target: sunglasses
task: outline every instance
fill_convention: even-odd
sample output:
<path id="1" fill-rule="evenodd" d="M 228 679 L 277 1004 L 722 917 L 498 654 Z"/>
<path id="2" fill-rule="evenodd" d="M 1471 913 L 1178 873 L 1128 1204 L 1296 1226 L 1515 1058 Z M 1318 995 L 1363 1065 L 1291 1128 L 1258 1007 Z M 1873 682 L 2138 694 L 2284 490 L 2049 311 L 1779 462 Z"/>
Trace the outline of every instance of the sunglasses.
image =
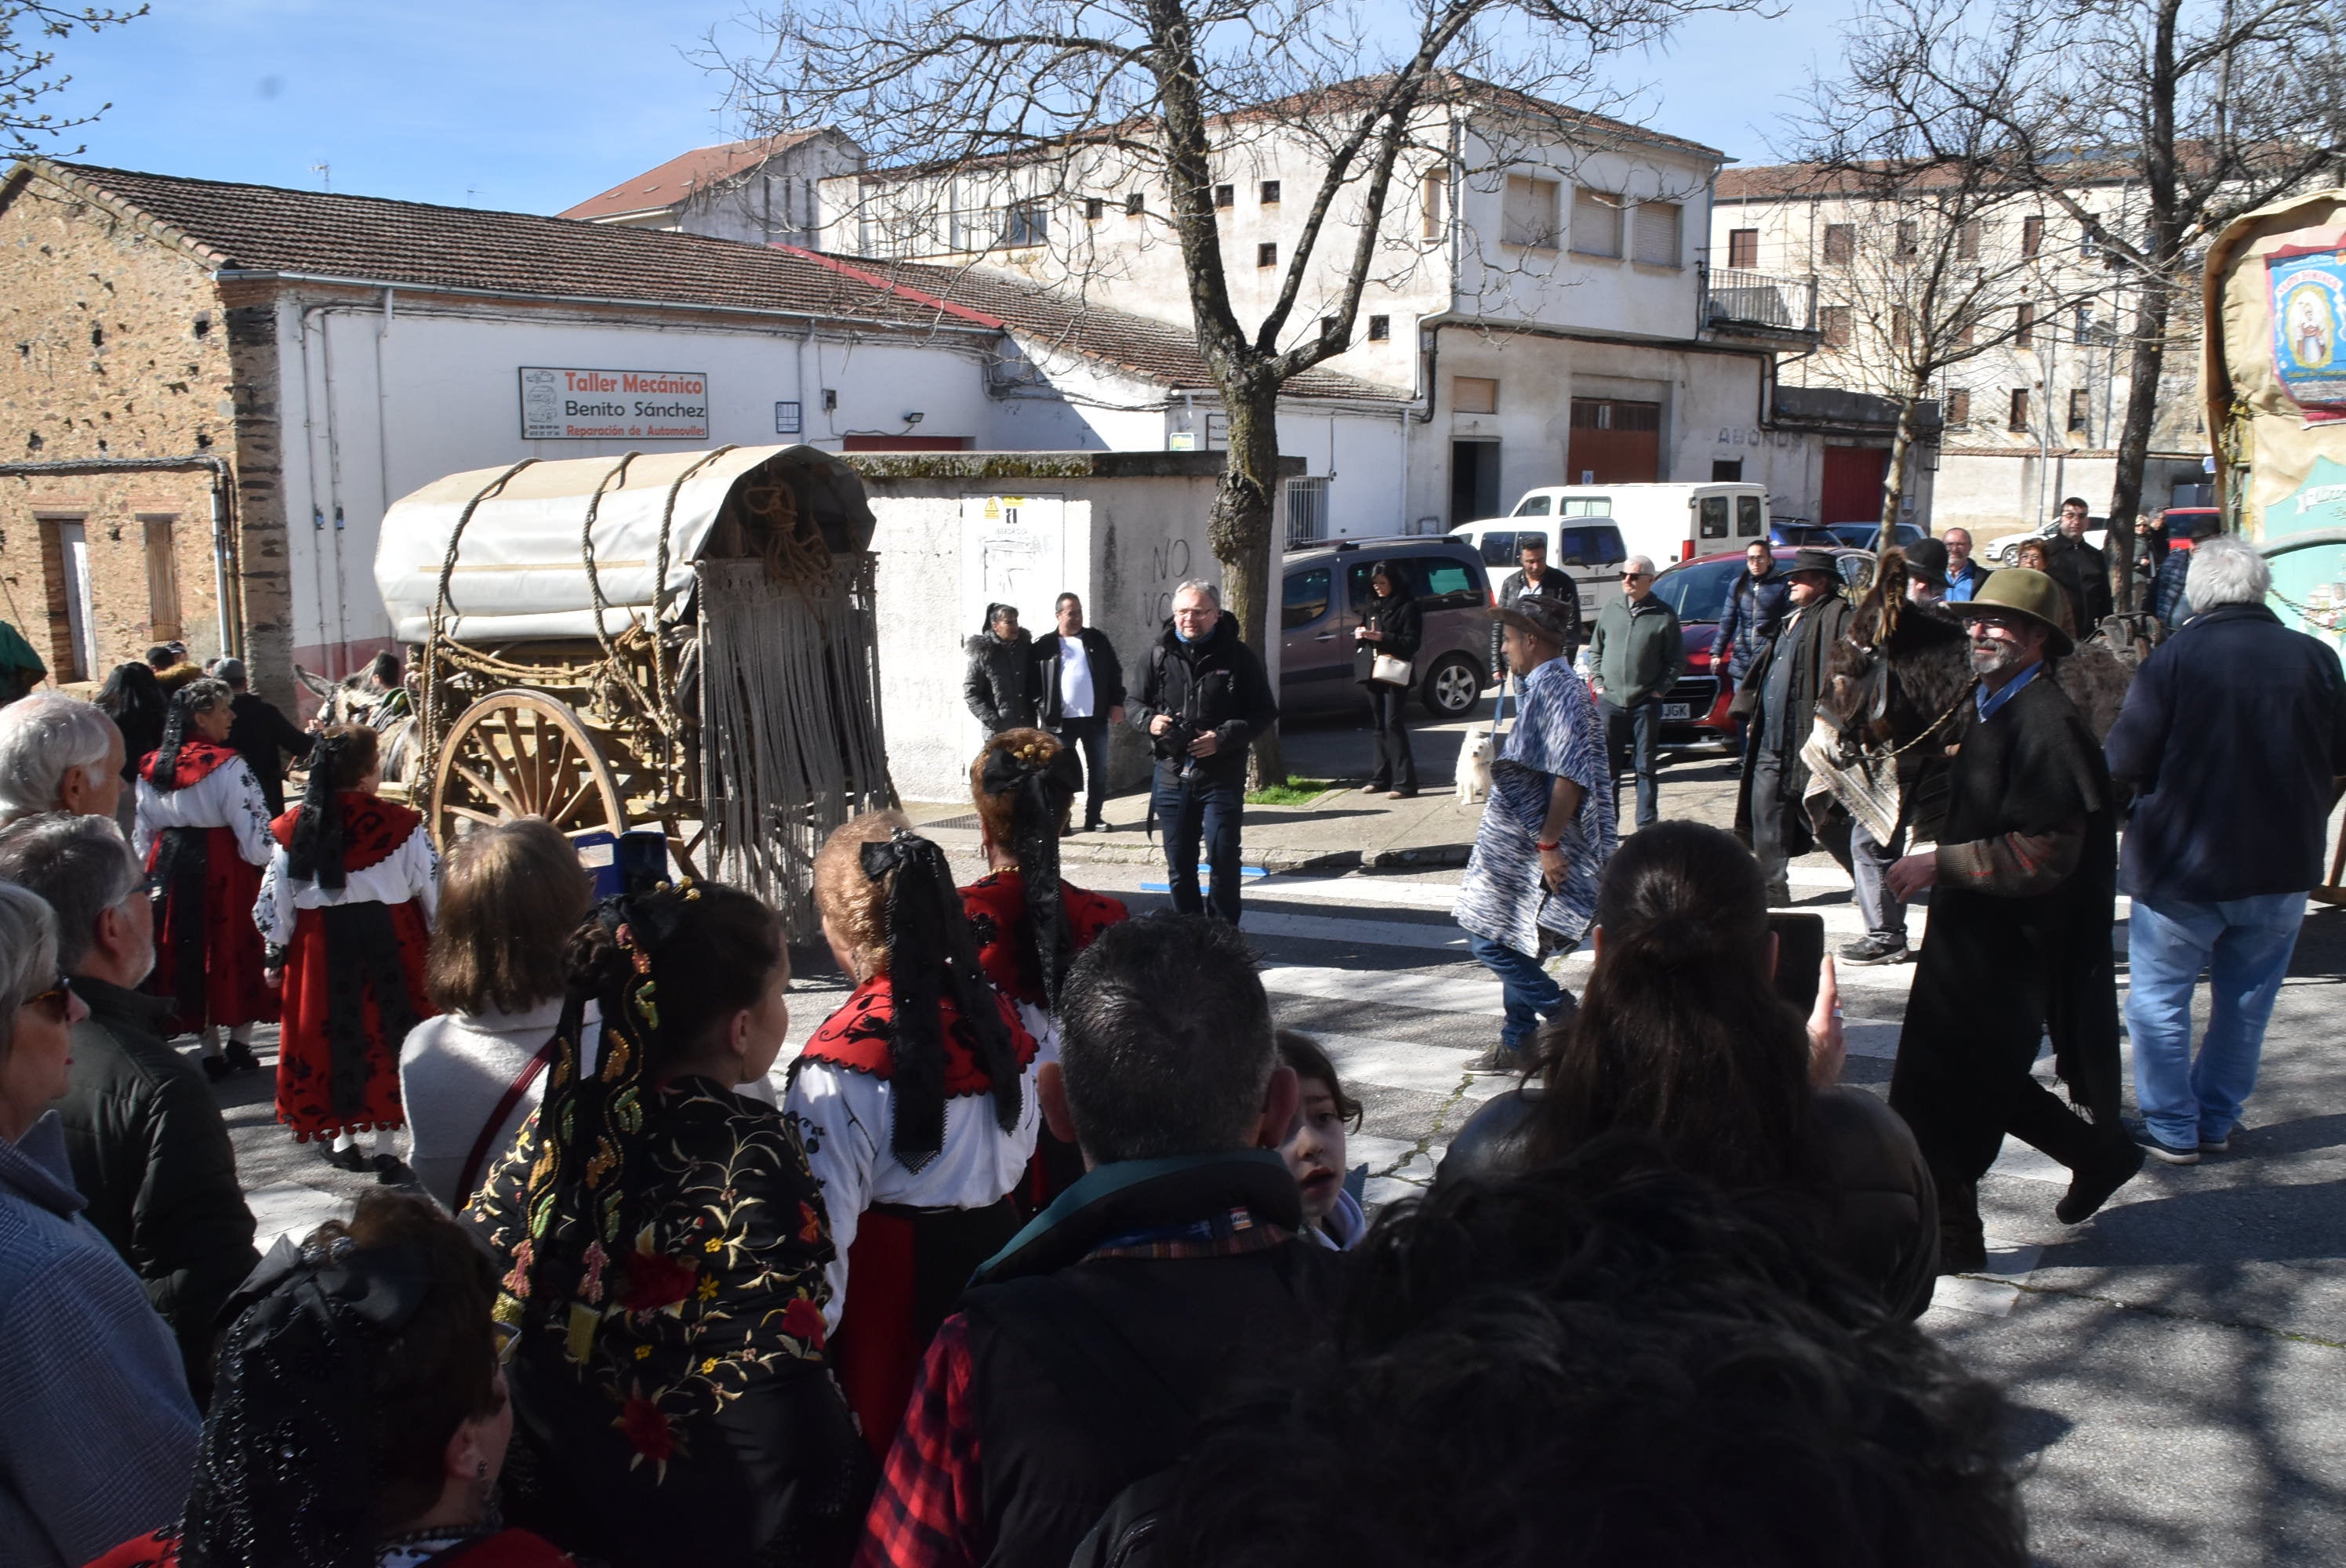
<path id="1" fill-rule="evenodd" d="M 70 977 L 59 970 L 55 975 L 52 986 L 27 998 L 23 1005 L 46 1007 L 61 1019 L 68 1010 L 70 998 L 74 994 Z"/>
<path id="2" fill-rule="evenodd" d="M 1640 580 L 1650 577 L 1655 574 L 1636 572 L 1625 572 L 1620 575 L 1621 580 L 1626 581 Z"/>

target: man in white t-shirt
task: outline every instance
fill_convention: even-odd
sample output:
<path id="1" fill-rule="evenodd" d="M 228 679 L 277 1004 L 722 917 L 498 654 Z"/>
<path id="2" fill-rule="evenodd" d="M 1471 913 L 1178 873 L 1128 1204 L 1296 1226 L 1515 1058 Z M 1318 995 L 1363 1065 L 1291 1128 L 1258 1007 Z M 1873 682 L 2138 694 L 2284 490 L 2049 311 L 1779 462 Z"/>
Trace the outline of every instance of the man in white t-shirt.
<path id="1" fill-rule="evenodd" d="M 1056 606 L 1056 630 L 1035 638 L 1035 677 L 1040 725 L 1082 756 L 1086 777 L 1086 810 L 1080 831 L 1102 830 L 1109 726 L 1123 722 L 1125 692 L 1120 663 L 1105 635 L 1085 625 L 1082 601 L 1072 592 L 1060 595 Z"/>

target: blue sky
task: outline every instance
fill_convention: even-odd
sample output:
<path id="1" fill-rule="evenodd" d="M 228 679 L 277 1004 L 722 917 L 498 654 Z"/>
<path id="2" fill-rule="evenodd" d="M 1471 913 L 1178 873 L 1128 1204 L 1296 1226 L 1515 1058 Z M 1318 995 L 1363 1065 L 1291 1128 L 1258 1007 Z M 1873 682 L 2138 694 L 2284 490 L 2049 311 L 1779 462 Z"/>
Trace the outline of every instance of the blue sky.
<path id="1" fill-rule="evenodd" d="M 684 54 L 737 8 L 667 0 L 153 0 L 153 14 L 127 26 L 61 45 L 59 66 L 76 78 L 57 108 L 86 110 L 109 99 L 115 107 L 64 143 L 87 142 L 86 161 L 159 172 L 313 188 L 325 177 L 338 191 L 541 212 L 558 211 L 682 150 L 740 134 L 719 111 L 721 86 Z M 1813 57 L 1831 59 L 1850 0 L 1792 0 L 1782 18 L 1699 18 L 1665 56 L 1624 62 L 1619 85 L 1643 92 L 1647 124 L 1718 147 L 1749 162 L 1769 159 L 1763 137 Z"/>

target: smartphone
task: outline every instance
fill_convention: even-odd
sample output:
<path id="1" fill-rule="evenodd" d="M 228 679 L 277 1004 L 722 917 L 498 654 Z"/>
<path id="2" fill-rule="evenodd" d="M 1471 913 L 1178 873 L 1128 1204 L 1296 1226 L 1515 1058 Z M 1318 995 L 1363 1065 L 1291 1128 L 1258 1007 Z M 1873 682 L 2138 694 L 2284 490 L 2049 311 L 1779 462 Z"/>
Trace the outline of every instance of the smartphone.
<path id="1" fill-rule="evenodd" d="M 1807 912 L 1771 912 L 1768 917 L 1769 929 L 1778 937 L 1778 955 L 1774 976 L 1776 992 L 1805 1019 L 1814 1007 L 1820 985 L 1820 975 L 1825 951 L 1825 921 L 1821 914 Z"/>

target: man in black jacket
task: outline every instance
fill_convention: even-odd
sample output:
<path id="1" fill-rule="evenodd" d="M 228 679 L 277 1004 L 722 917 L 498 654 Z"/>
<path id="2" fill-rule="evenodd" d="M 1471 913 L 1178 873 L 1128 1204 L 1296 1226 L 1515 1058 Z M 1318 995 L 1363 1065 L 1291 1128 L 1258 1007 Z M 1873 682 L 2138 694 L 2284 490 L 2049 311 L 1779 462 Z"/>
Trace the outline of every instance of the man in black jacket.
<path id="1" fill-rule="evenodd" d="M 1576 584 L 1562 567 L 1548 566 L 1547 546 L 1545 535 L 1526 533 L 1522 537 L 1519 552 L 1521 570 L 1509 575 L 1497 593 L 1496 610 L 1514 610 L 1526 594 L 1550 597 L 1569 608 L 1566 618 L 1569 633 L 1562 656 L 1570 661 L 1583 642 L 1585 623 Z M 1503 624 L 1494 616 L 1490 640 L 1490 667 L 1493 685 L 1502 684 L 1508 676 L 1502 651 Z"/>
<path id="2" fill-rule="evenodd" d="M 946 1320 L 930 1345 L 869 1516 L 861 1559 L 903 1568 L 1065 1563 L 1119 1492 L 1178 1461 L 1211 1397 L 1250 1369 L 1283 1362 L 1317 1335 L 1341 1255 L 1299 1238 L 1305 1224 L 1296 1185 L 1276 1151 L 1298 1109 L 1296 1075 L 1278 1061 L 1268 1003 L 1250 954 L 1230 926 L 1198 917 L 1158 915 L 1107 928 L 1067 975 L 1061 1060 L 1039 1069 L 1036 1095 L 1053 1131 L 1078 1145 L 1088 1173 L 974 1274 L 961 1312 Z"/>
<path id="3" fill-rule="evenodd" d="M 1830 651 L 1845 629 L 1851 609 L 1839 592 L 1840 579 L 1834 557 L 1823 549 L 1802 549 L 1787 568 L 1789 613 L 1778 634 L 1741 685 L 1742 691 L 1758 693 L 1745 738 L 1746 766 L 1739 792 L 1736 828 L 1759 858 L 1771 908 L 1789 903 L 1788 860 L 1809 851 L 1815 844 L 1802 803 L 1810 772 L 1798 755 L 1810 737 Z"/>
<path id="4" fill-rule="evenodd" d="M 1010 728 L 1033 727 L 1036 716 L 1032 638 L 1020 626 L 1016 607 L 994 602 L 987 606 L 985 628 L 964 643 L 969 658 L 964 681 L 965 703 L 991 736 Z"/>
<path id="5" fill-rule="evenodd" d="M 2059 585 L 2070 609 L 2077 638 L 2092 637 L 2102 620 L 2114 611 L 2106 555 L 2084 540 L 2090 521 L 2088 503 L 2074 495 L 2062 503 L 2056 534 L 2046 543 L 2047 574 Z"/>
<path id="6" fill-rule="evenodd" d="M 248 670 L 242 659 L 223 658 L 217 666 L 214 676 L 230 687 L 233 718 L 226 744 L 244 757 L 259 782 L 272 819 L 285 810 L 283 786 L 286 756 L 298 762 L 308 759 L 315 737 L 293 725 L 277 708 L 248 690 Z"/>
<path id="7" fill-rule="evenodd" d="M 1035 640 L 1033 682 L 1040 726 L 1082 754 L 1086 777 L 1086 810 L 1081 830 L 1096 831 L 1104 826 L 1102 812 L 1107 783 L 1109 726 L 1124 721 L 1125 691 L 1120 663 L 1106 635 L 1085 625 L 1081 598 L 1070 591 L 1060 596 L 1056 606 L 1056 630 Z"/>
<path id="8" fill-rule="evenodd" d="M 1248 751 L 1254 738 L 1278 721 L 1278 708 L 1260 659 L 1242 642 L 1237 622 L 1221 610 L 1218 588 L 1196 579 L 1182 584 L 1174 595 L 1172 614 L 1152 654 L 1131 720 L 1150 737 L 1157 760 L 1152 803 L 1163 834 L 1174 908 L 1184 914 L 1205 911 L 1198 874 L 1201 830 L 1214 873 L 1210 912 L 1236 925 L 1240 914 L 1240 834 Z"/>
<path id="9" fill-rule="evenodd" d="M 151 909 L 138 865 L 110 819 L 57 813 L 25 819 L 0 833 L 0 879 L 23 884 L 50 903 L 57 916 L 59 963 L 90 1013 L 73 1028 L 70 1090 L 58 1105 L 76 1186 L 88 1203 L 84 1215 L 138 1274 L 157 1311 L 175 1329 L 192 1391 L 200 1406 L 209 1399 L 214 1316 L 257 1261 L 254 1221 L 242 1197 L 230 1142 L 218 1102 L 194 1064 L 164 1043 L 172 1003 L 135 990 L 155 962 Z"/>

